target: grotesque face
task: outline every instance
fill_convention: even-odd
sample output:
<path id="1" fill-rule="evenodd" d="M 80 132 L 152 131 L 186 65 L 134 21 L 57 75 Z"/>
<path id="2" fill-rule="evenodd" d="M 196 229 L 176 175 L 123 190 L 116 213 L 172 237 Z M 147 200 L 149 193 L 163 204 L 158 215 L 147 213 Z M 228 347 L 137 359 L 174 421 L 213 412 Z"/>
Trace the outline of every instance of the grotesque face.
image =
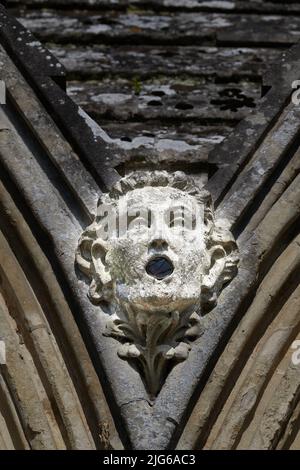
<path id="1" fill-rule="evenodd" d="M 105 243 L 102 235 L 96 239 L 92 247 L 92 254 L 99 269 L 109 271 L 113 287 L 114 295 L 118 302 L 128 304 L 144 311 L 167 311 L 176 310 L 181 311 L 199 302 L 201 291 L 201 281 L 203 274 L 207 272 L 210 261 L 205 248 L 205 242 L 204 207 L 193 197 L 177 189 L 165 187 L 147 188 L 132 190 L 118 201 L 116 213 L 118 214 L 116 228 Z"/>
<path id="2" fill-rule="evenodd" d="M 173 311 L 183 312 L 191 307 L 196 308 L 199 304 L 203 310 L 214 305 L 224 284 L 232 279 L 236 272 L 238 260 L 236 244 L 231 234 L 222 221 L 215 222 L 210 194 L 196 187 L 194 182 L 183 173 L 177 171 L 173 176 L 166 172 L 136 173 L 124 178 L 107 194 L 102 197 L 99 203 L 95 219 L 91 226 L 86 229 L 79 242 L 77 254 L 77 262 L 81 269 L 91 280 L 89 292 L 90 299 L 95 303 L 106 301 L 112 313 L 116 306 L 135 308 L 137 310 L 150 313 L 156 312 L 167 313 Z"/>
<path id="3" fill-rule="evenodd" d="M 151 399 L 157 395 L 172 365 L 187 358 L 193 341 L 201 335 L 202 328 L 201 315 L 213 307 L 223 286 L 233 278 L 237 271 L 238 253 L 236 244 L 224 220 L 215 222 L 210 193 L 199 188 L 191 178 L 181 172 L 169 173 L 164 171 L 144 172 L 136 171 L 120 180 L 108 194 L 101 196 L 94 221 L 84 232 L 79 242 L 76 259 L 79 266 L 90 280 L 89 296 L 93 303 L 99 304 L 108 315 L 104 335 L 117 339 L 121 342 L 118 353 L 121 358 L 137 362 Z"/>

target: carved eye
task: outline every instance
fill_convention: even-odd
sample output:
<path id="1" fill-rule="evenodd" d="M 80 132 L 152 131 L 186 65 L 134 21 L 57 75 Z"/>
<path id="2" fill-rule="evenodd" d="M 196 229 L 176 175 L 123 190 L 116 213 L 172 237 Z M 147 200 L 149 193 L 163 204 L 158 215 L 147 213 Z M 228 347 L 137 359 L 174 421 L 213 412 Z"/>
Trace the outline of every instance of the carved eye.
<path id="1" fill-rule="evenodd" d="M 174 269 L 173 264 L 169 260 L 164 257 L 157 257 L 148 262 L 146 269 L 147 273 L 153 277 L 154 277 L 159 280 L 161 280 L 171 275 Z"/>

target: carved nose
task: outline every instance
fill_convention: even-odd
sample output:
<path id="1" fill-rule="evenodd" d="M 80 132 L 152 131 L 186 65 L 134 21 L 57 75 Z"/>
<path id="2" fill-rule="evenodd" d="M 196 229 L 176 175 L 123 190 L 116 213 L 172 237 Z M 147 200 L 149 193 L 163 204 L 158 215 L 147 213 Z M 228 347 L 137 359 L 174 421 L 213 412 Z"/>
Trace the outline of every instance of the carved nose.
<path id="1" fill-rule="evenodd" d="M 168 244 L 165 240 L 160 238 L 153 239 L 149 246 L 150 250 L 158 250 L 156 251 L 167 250 L 168 248 Z"/>
<path id="2" fill-rule="evenodd" d="M 159 280 L 161 280 L 171 275 L 174 269 L 173 264 L 167 259 L 159 256 L 155 258 L 151 260 L 150 260 L 146 266 L 146 272 L 153 277 Z"/>

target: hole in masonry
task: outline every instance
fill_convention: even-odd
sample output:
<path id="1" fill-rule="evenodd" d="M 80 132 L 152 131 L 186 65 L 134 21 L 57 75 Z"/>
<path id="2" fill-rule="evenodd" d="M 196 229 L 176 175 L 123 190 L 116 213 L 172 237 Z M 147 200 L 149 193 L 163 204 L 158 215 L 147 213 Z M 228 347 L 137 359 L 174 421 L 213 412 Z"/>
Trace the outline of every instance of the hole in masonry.
<path id="1" fill-rule="evenodd" d="M 161 97 L 165 96 L 165 92 L 161 90 L 153 90 L 151 94 L 155 96 Z"/>
<path id="2" fill-rule="evenodd" d="M 175 54 L 176 53 L 170 50 L 163 50 L 158 53 L 159 56 L 167 58 L 171 58 L 174 57 Z"/>
<path id="3" fill-rule="evenodd" d="M 171 275 L 174 269 L 173 265 L 168 259 L 159 256 L 149 261 L 146 266 L 146 272 L 153 277 L 154 277 L 159 280 L 161 280 Z"/>
<path id="4" fill-rule="evenodd" d="M 99 305 L 100 305 L 100 306 L 104 313 L 109 314 L 111 313 L 111 311 L 109 303 L 106 301 L 102 300 Z"/>
<path id="5" fill-rule="evenodd" d="M 149 107 L 150 106 L 162 106 L 162 105 L 161 101 L 156 100 L 152 100 L 147 103 Z"/>
<path id="6" fill-rule="evenodd" d="M 143 136 L 151 138 L 155 138 L 155 134 L 152 133 L 147 131 L 144 131 L 142 134 Z"/>
<path id="7" fill-rule="evenodd" d="M 185 102 L 180 102 L 176 104 L 175 108 L 181 110 L 186 110 L 193 109 L 193 105 L 190 104 Z"/>

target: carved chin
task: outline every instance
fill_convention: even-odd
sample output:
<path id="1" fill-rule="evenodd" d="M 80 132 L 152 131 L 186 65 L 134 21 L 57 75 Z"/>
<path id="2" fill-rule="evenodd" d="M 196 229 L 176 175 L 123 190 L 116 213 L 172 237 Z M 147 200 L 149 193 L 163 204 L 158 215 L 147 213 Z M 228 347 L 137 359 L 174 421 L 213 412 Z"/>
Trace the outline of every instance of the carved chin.
<path id="1" fill-rule="evenodd" d="M 133 308 L 138 310 L 150 312 L 166 312 L 175 311 L 182 312 L 192 307 L 197 305 L 200 295 L 200 288 L 191 289 L 190 286 L 181 286 L 180 290 L 167 287 L 154 287 L 151 289 L 145 289 L 141 286 L 133 286 L 129 287 L 125 285 L 119 285 L 116 292 L 116 295 L 120 304 L 125 304 L 129 305 Z"/>

